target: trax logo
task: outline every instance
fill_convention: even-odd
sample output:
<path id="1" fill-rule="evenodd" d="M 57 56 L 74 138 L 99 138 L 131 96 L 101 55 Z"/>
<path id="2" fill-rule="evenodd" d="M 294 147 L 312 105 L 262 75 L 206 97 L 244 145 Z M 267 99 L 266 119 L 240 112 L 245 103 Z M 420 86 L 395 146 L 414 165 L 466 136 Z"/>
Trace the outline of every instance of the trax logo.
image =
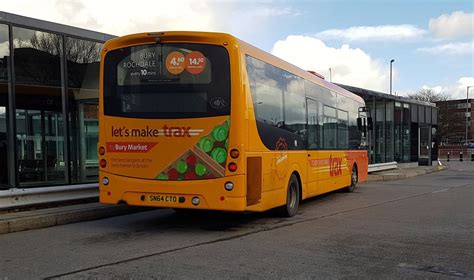
<path id="1" fill-rule="evenodd" d="M 191 137 L 190 131 L 191 127 L 167 127 L 166 124 L 163 128 L 164 132 L 164 135 L 167 137 Z"/>
<path id="2" fill-rule="evenodd" d="M 330 176 L 337 176 L 342 175 L 342 158 L 332 158 L 332 154 L 329 159 L 329 168 Z"/>
<path id="3" fill-rule="evenodd" d="M 155 128 L 147 126 L 144 128 L 137 128 L 117 127 L 112 126 L 112 137 L 157 137 L 161 136 L 170 137 L 190 137 L 199 135 L 204 129 L 193 129 L 188 126 L 171 126 L 165 125 L 160 129 Z"/>

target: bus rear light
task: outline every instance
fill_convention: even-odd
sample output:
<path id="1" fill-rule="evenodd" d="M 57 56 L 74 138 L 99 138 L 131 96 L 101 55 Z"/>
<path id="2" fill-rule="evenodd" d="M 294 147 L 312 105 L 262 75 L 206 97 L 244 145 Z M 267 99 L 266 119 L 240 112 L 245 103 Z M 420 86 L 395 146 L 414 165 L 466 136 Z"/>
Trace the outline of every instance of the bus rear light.
<path id="1" fill-rule="evenodd" d="M 105 168 L 107 164 L 107 163 L 105 159 L 101 159 L 100 162 L 100 167 Z"/>
<path id="2" fill-rule="evenodd" d="M 200 204 L 200 199 L 197 197 L 193 197 L 191 201 L 193 205 L 197 206 L 198 205 Z"/>
<path id="3" fill-rule="evenodd" d="M 100 148 L 99 146 L 99 154 L 103 156 L 105 153 L 105 148 L 101 146 Z"/>
<path id="4" fill-rule="evenodd" d="M 103 177 L 102 181 L 103 185 L 107 186 L 109 183 L 109 178 L 107 177 Z"/>
<path id="5" fill-rule="evenodd" d="M 234 184 L 231 182 L 226 182 L 224 186 L 227 191 L 232 191 L 234 187 Z"/>
<path id="6" fill-rule="evenodd" d="M 232 162 L 228 164 L 228 170 L 232 172 L 235 172 L 237 169 L 237 164 L 233 162 Z"/>
<path id="7" fill-rule="evenodd" d="M 235 159 L 238 158 L 240 153 L 239 154 L 239 150 L 235 149 L 232 149 L 230 152 L 230 154 L 231 158 Z"/>

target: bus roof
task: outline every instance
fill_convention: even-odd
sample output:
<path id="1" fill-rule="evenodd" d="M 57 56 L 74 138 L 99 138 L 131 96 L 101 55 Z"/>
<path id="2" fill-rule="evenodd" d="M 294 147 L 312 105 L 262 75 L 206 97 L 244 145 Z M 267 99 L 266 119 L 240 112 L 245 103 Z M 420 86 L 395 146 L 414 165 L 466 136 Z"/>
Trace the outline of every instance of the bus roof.
<path id="1" fill-rule="evenodd" d="M 237 39 L 246 52 L 252 55 L 254 55 L 258 58 L 263 59 L 267 62 L 271 63 L 275 66 L 297 75 L 301 77 L 311 81 L 319 85 L 327 88 L 341 95 L 354 100 L 361 103 L 365 103 L 364 102 L 363 98 L 345 89 L 323 79 L 321 75 L 316 75 L 310 72 L 311 71 L 304 70 L 286 61 L 252 45 L 244 41 Z"/>
<path id="2" fill-rule="evenodd" d="M 164 31 L 160 32 L 149 32 L 133 34 L 114 38 L 106 42 L 103 49 L 112 49 L 126 45 L 134 45 L 159 42 L 162 38 L 169 42 L 202 42 L 220 44 L 227 44 L 230 46 L 238 44 L 241 49 L 247 53 L 272 64 L 278 67 L 331 90 L 341 95 L 361 103 L 365 103 L 361 97 L 318 76 L 300 68 L 269 53 L 246 42 L 237 38 L 230 34 L 214 32 L 180 31 Z"/>

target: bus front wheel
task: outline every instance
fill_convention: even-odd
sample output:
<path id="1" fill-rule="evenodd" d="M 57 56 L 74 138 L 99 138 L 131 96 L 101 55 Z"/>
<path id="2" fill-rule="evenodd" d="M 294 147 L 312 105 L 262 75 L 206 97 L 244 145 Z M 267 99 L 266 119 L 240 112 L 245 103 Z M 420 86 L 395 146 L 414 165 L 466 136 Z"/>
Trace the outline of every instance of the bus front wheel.
<path id="1" fill-rule="evenodd" d="M 348 192 L 353 192 L 357 185 L 358 179 L 358 175 L 357 168 L 355 165 L 352 170 L 351 177 L 351 185 L 345 188 L 345 191 Z"/>
<path id="2" fill-rule="evenodd" d="M 284 205 L 279 208 L 278 207 L 278 212 L 279 216 L 284 217 L 293 217 L 297 212 L 299 205 L 300 197 L 300 193 L 299 182 L 295 174 L 292 174 L 290 178 L 287 190 L 286 203 L 286 205 Z"/>

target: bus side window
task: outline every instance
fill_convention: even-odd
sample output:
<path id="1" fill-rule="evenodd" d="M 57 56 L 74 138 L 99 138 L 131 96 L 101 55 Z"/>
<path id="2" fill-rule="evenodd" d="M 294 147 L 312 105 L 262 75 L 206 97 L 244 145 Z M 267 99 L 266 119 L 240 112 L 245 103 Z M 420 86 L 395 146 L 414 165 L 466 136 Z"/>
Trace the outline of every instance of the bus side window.
<path id="1" fill-rule="evenodd" d="M 282 74 L 282 70 L 278 68 L 254 58 L 247 56 L 247 71 L 249 78 L 250 87 L 257 119 L 262 122 L 275 126 L 277 126 L 283 122 L 283 94 L 281 78 Z"/>
<path id="2" fill-rule="evenodd" d="M 306 137 L 306 114 L 305 93 L 305 89 L 304 80 L 301 78 L 282 70 L 282 84 L 284 96 L 284 127 L 283 128 L 299 136 L 303 139 L 307 138 Z"/>
<path id="3" fill-rule="evenodd" d="M 337 132 L 338 122 L 336 114 L 336 109 L 325 105 L 323 107 L 323 127 L 322 131 L 323 135 L 323 148 L 326 149 L 336 149 Z"/>
<path id="4" fill-rule="evenodd" d="M 319 147 L 319 136 L 318 113 L 318 103 L 314 100 L 310 99 L 306 99 L 307 106 L 307 110 L 308 128 L 307 139 L 308 149 L 313 150 L 318 149 Z"/>
<path id="5" fill-rule="evenodd" d="M 342 110 L 338 109 L 338 115 L 337 113 L 338 120 L 337 131 L 338 129 L 337 140 L 337 148 L 340 149 L 348 149 L 349 147 L 349 133 L 348 129 L 349 123 L 349 115 L 347 111 Z"/>

